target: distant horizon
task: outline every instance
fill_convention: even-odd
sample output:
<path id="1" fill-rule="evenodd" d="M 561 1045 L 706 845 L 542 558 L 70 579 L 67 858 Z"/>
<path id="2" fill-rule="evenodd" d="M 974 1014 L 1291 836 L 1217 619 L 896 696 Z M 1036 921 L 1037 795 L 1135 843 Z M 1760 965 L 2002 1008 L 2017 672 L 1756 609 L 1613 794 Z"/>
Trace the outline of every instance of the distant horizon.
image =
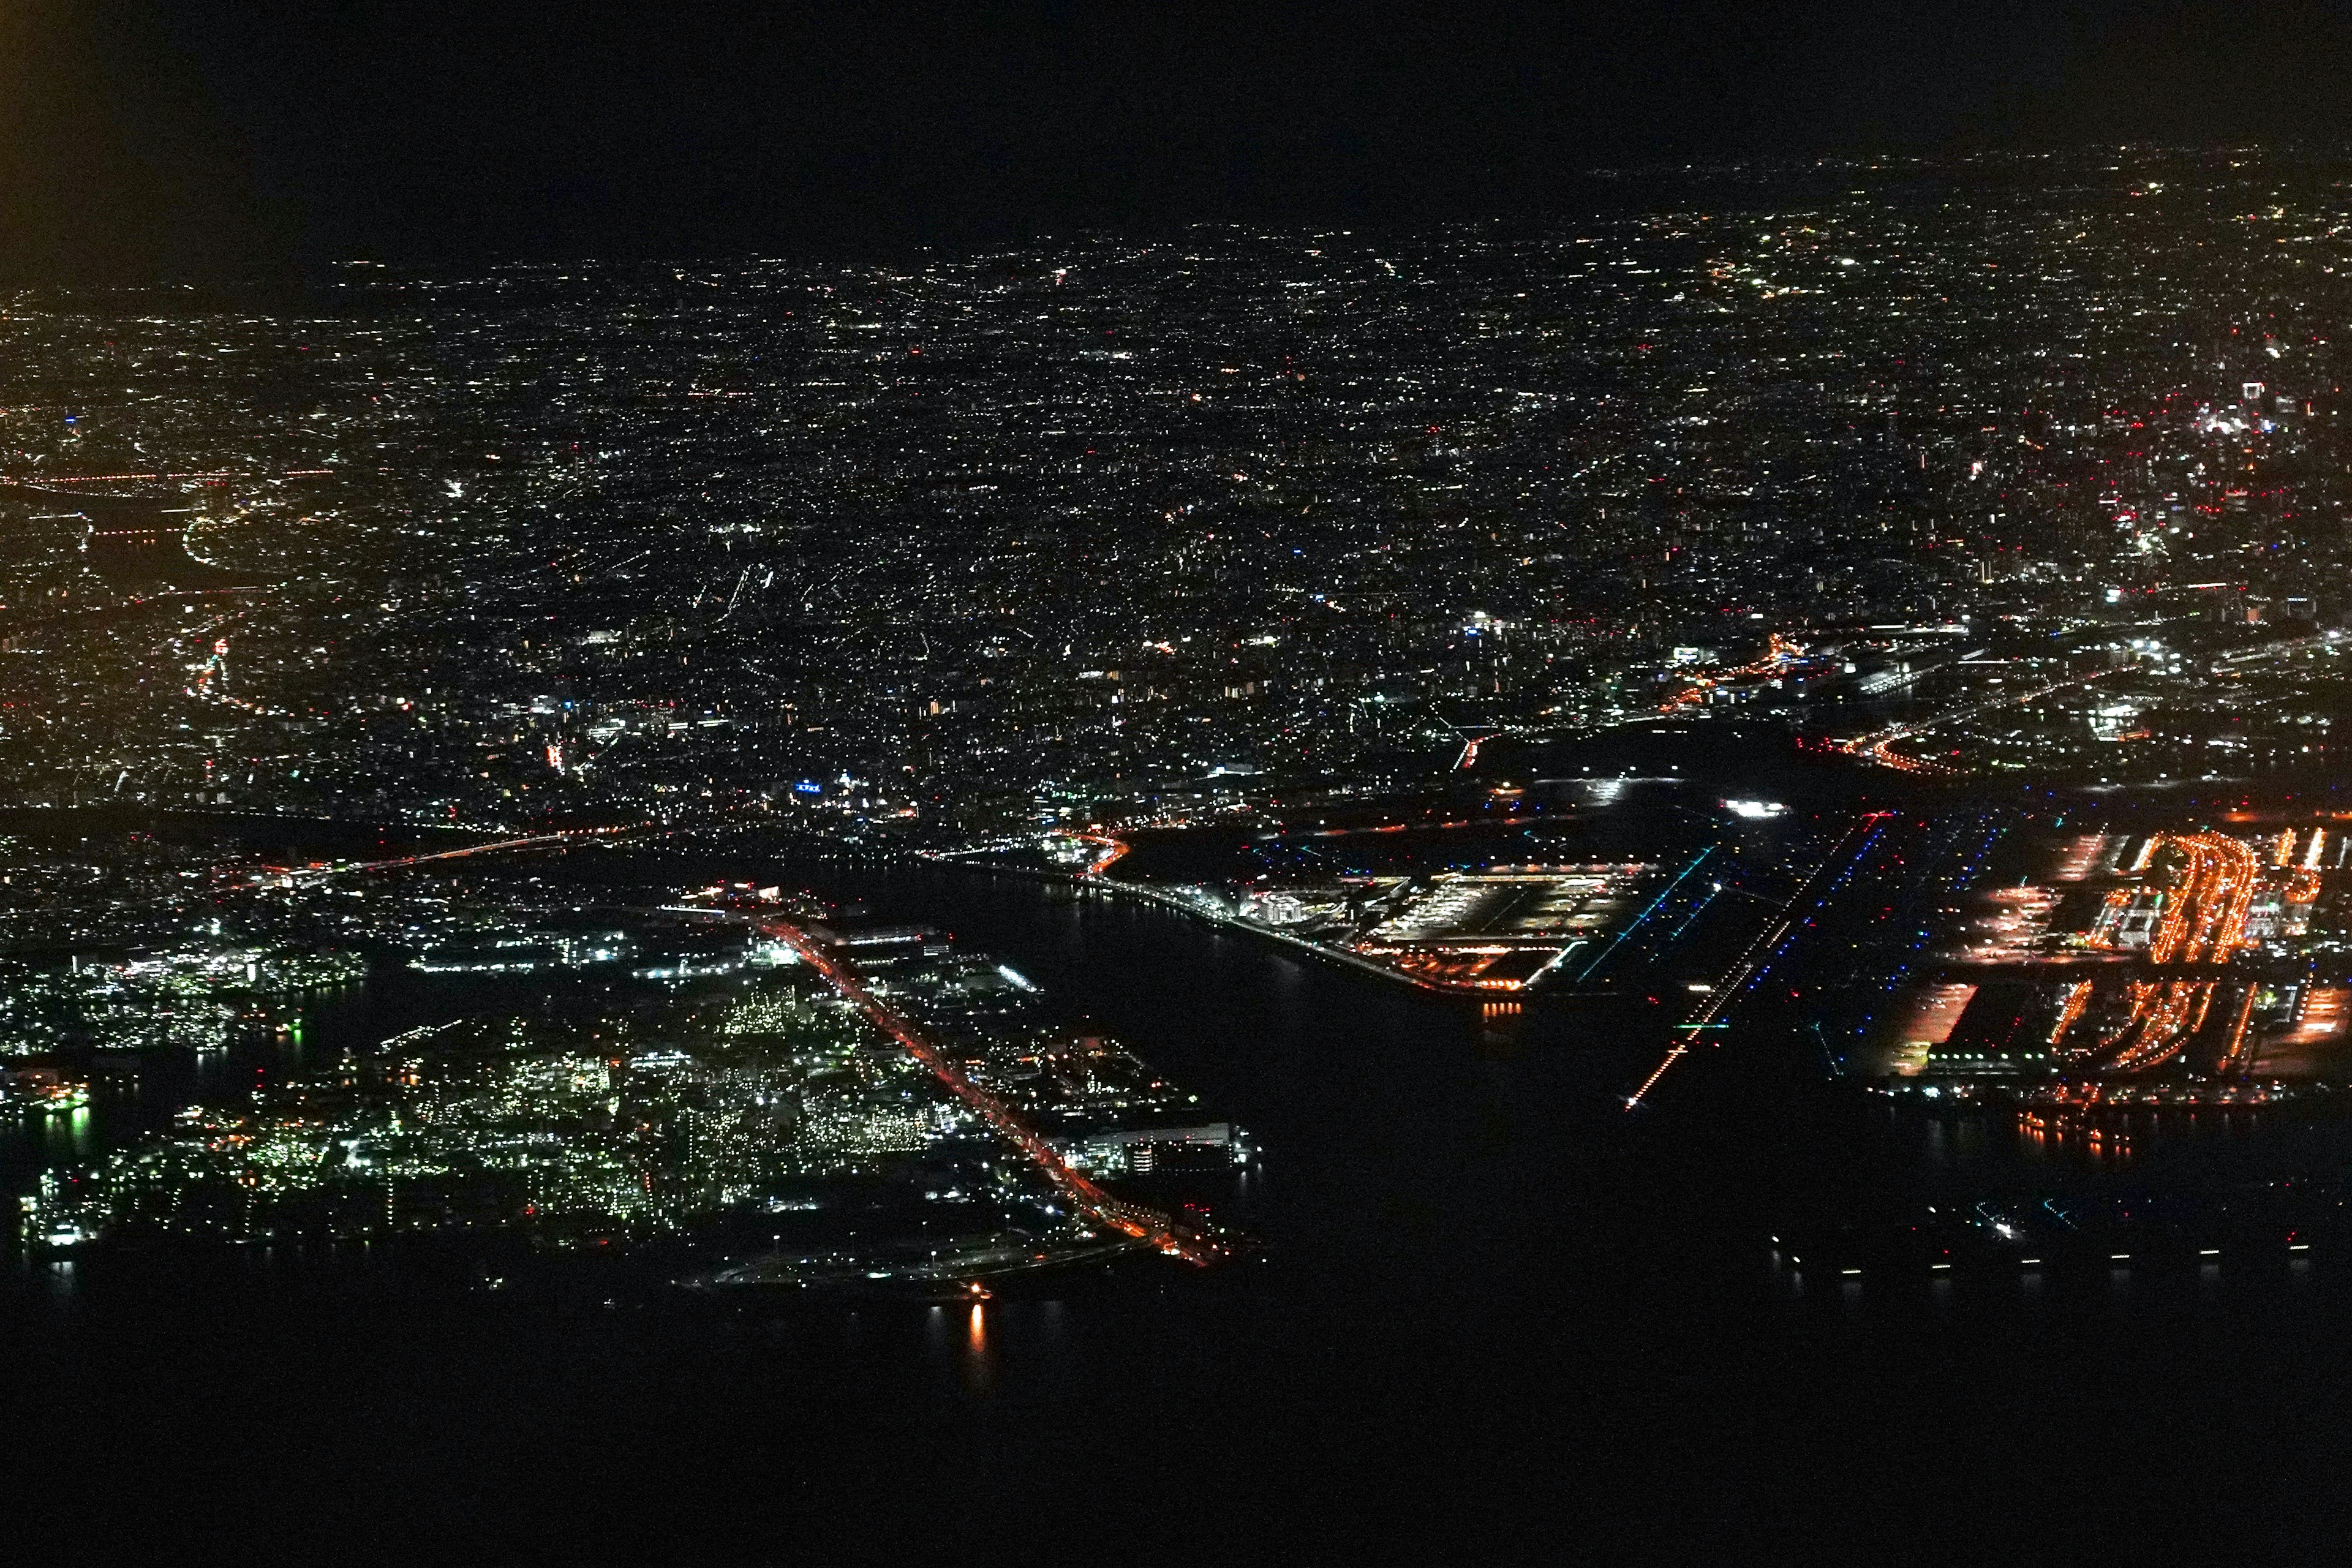
<path id="1" fill-rule="evenodd" d="M 0 277 L 49 281 L 268 275 L 355 253 L 398 258 L 893 253 L 912 246 L 1013 243 L 1024 235 L 1201 220 L 1407 223 L 1542 212 L 1575 199 L 1592 169 L 1645 170 L 1753 159 L 1943 156 L 1973 149 L 2334 142 L 2352 119 L 2352 16 L 2319 4 L 2133 5 L 2116 0 L 2000 0 L 1951 13 L 1902 5 L 1500 4 L 1446 7 L 1403 0 L 1259 9 L 1216 3 L 902 6 L 708 4 L 605 14 L 520 0 L 496 6 L 399 0 L 349 10 L 261 0 L 25 0 L 0 22 Z"/>
<path id="2" fill-rule="evenodd" d="M 2305 139 L 2097 142 L 1919 151 L 1830 151 L 1738 158 L 1671 158 L 1564 172 L 1591 201 L 1586 205 L 1404 216 L 1301 216 L 1288 222 L 1242 214 L 1039 224 L 1017 235 L 986 233 L 765 246 L 751 240 L 699 249 L 433 252 L 287 256 L 266 268 L 159 271 L 110 276 L 11 275 L 8 257 L 0 252 L 0 288 L 37 292 L 311 289 L 361 268 L 452 282 L 513 270 L 565 268 L 740 267 L 752 265 L 854 268 L 901 265 L 916 260 L 978 261 L 1064 245 L 1114 243 L 1162 246 L 1203 230 L 1230 230 L 1258 238 L 1368 236 L 1402 239 L 1459 230 L 1502 229 L 1533 235 L 1634 214 L 1665 212 L 1695 193 L 1634 188 L 1642 181 L 1752 182 L 1759 197 L 1775 183 L 1863 174 L 1962 178 L 1972 172 L 2031 173 L 2027 166 L 2053 160 L 2078 167 L 2095 158 L 2137 155 L 2151 159 L 2189 159 L 2239 153 L 2275 161 L 2271 167 L 2352 163 L 2352 137 L 2330 143 Z"/>

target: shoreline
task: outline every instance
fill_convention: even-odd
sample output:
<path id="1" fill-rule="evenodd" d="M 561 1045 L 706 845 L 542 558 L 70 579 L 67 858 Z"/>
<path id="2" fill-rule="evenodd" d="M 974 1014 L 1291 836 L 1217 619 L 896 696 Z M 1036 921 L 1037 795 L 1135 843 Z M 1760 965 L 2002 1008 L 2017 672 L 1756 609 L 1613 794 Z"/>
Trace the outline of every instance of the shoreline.
<path id="1" fill-rule="evenodd" d="M 1394 983 L 1428 995 L 1464 1000 L 1523 1002 L 1532 995 L 1574 995 L 1574 992 L 1500 993 L 1430 982 L 1342 951 L 1231 918 L 1211 915 L 1173 896 L 1139 884 L 1055 872 L 1033 868 L 987 864 L 944 854 L 919 854 L 915 858 L 928 865 L 943 865 L 1064 887 L 1082 896 L 1108 894 L 1128 897 L 1184 916 L 1213 931 L 1234 932 L 1276 944 L 1283 950 L 1310 956 Z"/>

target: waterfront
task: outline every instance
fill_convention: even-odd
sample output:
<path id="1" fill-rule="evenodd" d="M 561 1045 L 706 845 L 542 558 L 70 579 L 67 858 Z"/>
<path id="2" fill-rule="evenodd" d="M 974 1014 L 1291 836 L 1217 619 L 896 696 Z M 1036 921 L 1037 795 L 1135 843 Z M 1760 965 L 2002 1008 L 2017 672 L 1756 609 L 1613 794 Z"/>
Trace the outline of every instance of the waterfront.
<path id="1" fill-rule="evenodd" d="M 1025 1522 L 1038 1540 L 1083 1540 L 1079 1521 L 1200 1510 L 1234 1526 L 1287 1513 L 1311 1494 L 1326 1543 L 1365 1543 L 1434 1519 L 1499 1541 L 1569 1515 L 1598 1553 L 1785 1529 L 1857 1542 L 1956 1476 L 1991 1489 L 2050 1545 L 2135 1538 L 2161 1490 L 2167 1528 L 2319 1532 L 2320 1515 L 2276 1513 L 2273 1499 L 2338 1495 L 2327 1477 L 2344 1455 L 2325 1422 L 2352 1368 L 2326 1326 L 2346 1298 L 2336 1264 L 2193 1279 L 2053 1280 L 2047 1289 L 1796 1292 L 1767 1266 L 1757 1228 L 1778 1194 L 1876 1182 L 1895 1152 L 1853 1098 L 1812 1090 L 1804 1062 L 1724 1053 L 1651 1114 L 1624 1117 L 1615 1098 L 1654 1039 L 1582 1006 L 1498 1016 L 1318 964 L 1151 907 L 1077 898 L 1046 885 L 844 861 L 807 866 L 808 880 L 853 880 L 885 915 L 916 908 L 1000 953 L 1252 1127 L 1268 1152 L 1234 1206 L 1267 1244 L 1262 1259 L 1221 1270 L 1078 1276 L 971 1308 L 842 1304 L 745 1316 L 621 1300 L 510 1300 L 379 1266 L 89 1264 L 23 1276 L 8 1296 L 11 1381 L 39 1415 L 34 1480 L 315 1547 L 364 1518 L 629 1540 L 698 1520 L 716 1542 L 761 1534 L 881 1549 L 950 1518 Z M 897 1477 L 920 1501 L 909 1517 L 841 1516 L 833 1495 Z M 2104 1496 L 2035 1492 L 2037 1476 L 2130 1465 L 2135 1480 Z M 2273 1456 L 2258 1476 L 2214 1474 L 2210 1454 L 2259 1443 Z M 2194 1447 L 2149 1447 L 2150 1421 L 2198 1429 Z M 1391 1489 L 1408 1469 L 1417 1483 L 1410 1519 Z M 1586 1510 L 1602 1496 L 1618 1502 L 1597 1534 Z"/>
<path id="2" fill-rule="evenodd" d="M 28 85 L 32 138 L 71 144 L 14 227 L 37 241 L 95 222 L 153 265 L 58 253 L 0 311 L 0 1471 L 32 1562 L 121 1553 L 627 1562 L 2337 1560 L 2352 1471 L 2352 180 L 2325 147 L 2150 146 L 2127 128 L 2033 149 L 2097 104 L 2225 116 L 2329 97 L 2263 69 L 2261 30 L 1901 27 L 1910 67 L 1858 71 L 1836 28 L 1627 12 L 1691 95 L 1580 89 L 1624 38 L 1354 16 L 1331 47 L 1158 7 L 1146 31 L 1089 31 L 1115 7 L 1043 7 L 1046 28 L 659 16 L 607 51 L 593 22 L 500 37 L 499 7 L 380 38 L 266 21 L 164 27 L 186 59 L 162 78 L 89 80 L 137 62 L 138 18 Z M 1027 134 L 990 133 L 1000 108 L 1052 141 L 977 247 L 853 241 L 850 184 L 918 228 Z M 1441 213 L 1333 186 L 1350 97 L 1380 100 L 1369 157 L 1446 169 Z M 1857 131 L 1822 82 L 1879 97 L 1920 59 L 1946 124 Z M 329 144 L 373 150 L 333 205 L 383 220 L 358 235 L 304 181 Z M 1572 89 L 1610 125 L 1513 115 Z M 2300 10 L 2272 65 L 2332 58 Z M 167 267 L 211 213 L 247 237 Z M 1386 58 L 1444 57 L 1446 36 L 1491 58 L 1435 74 Z"/>

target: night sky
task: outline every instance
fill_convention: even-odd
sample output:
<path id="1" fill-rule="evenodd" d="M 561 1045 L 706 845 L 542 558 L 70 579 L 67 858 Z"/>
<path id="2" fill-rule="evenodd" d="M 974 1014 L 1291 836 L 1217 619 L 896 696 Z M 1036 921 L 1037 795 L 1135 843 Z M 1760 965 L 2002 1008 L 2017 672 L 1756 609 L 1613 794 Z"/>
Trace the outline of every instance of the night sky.
<path id="1" fill-rule="evenodd" d="M 1668 161 L 2126 140 L 2339 139 L 2352 121 L 2352 10 L 2299 4 L 1770 5 L 1201 4 L 694 4 L 593 7 L 509 0 L 13 0 L 0 10 L 0 277 L 65 281 L 285 272 L 352 255 L 428 266 L 499 258 L 889 255 L 923 245 L 981 246 L 1084 226 L 1149 232 L 1199 220 L 1345 225 L 1571 214 L 1592 198 L 1584 170 Z"/>

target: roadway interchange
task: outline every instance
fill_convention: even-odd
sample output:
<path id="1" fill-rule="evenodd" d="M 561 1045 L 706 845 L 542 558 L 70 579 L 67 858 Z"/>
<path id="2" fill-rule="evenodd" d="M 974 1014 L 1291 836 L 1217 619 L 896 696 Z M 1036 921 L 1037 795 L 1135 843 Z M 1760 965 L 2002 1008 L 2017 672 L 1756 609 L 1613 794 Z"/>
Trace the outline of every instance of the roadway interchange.
<path id="1" fill-rule="evenodd" d="M 2252 848 L 2242 839 L 2210 831 L 2163 836 L 2160 844 L 2180 852 L 2185 862 L 2177 885 L 2168 890 L 2146 956 L 2157 967 L 2229 963 L 2244 944 L 2247 918 L 2262 880 L 2262 866 Z M 2126 984 L 2125 1018 L 2089 1044 L 2067 1053 L 2074 1064 L 2114 1074 L 2143 1071 L 2170 1062 L 2205 1024 L 2219 983 L 2212 978 L 2136 979 Z M 2242 1058 L 2252 993 L 2249 988 L 2223 1056 L 2228 1062 Z M 2052 1043 L 2062 1049 L 2090 994 L 2079 988 L 2071 998 Z"/>

